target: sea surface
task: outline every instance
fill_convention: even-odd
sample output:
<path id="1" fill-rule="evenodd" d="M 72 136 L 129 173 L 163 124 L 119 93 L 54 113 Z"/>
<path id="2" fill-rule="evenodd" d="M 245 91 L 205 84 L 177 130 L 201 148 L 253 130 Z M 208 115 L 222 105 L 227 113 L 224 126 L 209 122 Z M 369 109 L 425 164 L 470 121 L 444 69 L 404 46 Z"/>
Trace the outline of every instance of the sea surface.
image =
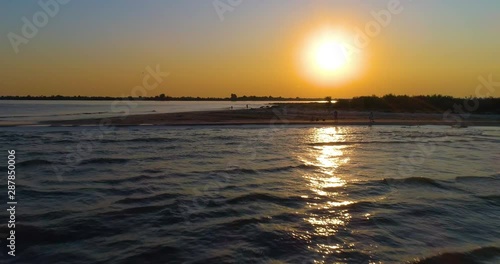
<path id="1" fill-rule="evenodd" d="M 500 127 L 471 127 L 463 129 L 435 126 L 410 127 L 390 126 L 261 126 L 154 127 L 123 127 L 106 130 L 77 127 L 0 127 L 0 143 L 4 157 L 1 170 L 6 171 L 7 149 L 16 149 L 16 198 L 18 202 L 16 214 L 16 258 L 8 256 L 4 242 L 0 263 L 309 263 L 500 263 Z M 7 231 L 6 195 L 2 195 L 4 209 L 0 210 L 0 232 L 5 242 Z"/>
<path id="2" fill-rule="evenodd" d="M 133 101 L 127 100 L 122 102 L 117 100 L 113 101 L 68 101 L 64 100 L 60 101 L 48 100 L 0 100 L 0 125 L 33 125 L 40 121 L 59 120 L 68 120 L 94 118 L 103 118 L 132 114 L 171 113 L 197 111 L 207 111 L 235 109 L 246 109 L 247 104 L 249 108 L 257 108 L 269 106 L 276 102 L 268 101 L 238 101 L 234 102 L 230 101 Z"/>

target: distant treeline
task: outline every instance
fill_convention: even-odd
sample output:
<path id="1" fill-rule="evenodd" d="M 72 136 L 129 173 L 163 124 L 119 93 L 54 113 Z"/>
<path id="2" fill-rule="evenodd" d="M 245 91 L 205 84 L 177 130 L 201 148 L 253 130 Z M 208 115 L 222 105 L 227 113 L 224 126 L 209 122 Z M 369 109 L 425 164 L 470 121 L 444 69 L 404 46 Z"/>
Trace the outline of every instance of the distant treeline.
<path id="1" fill-rule="evenodd" d="M 396 95 L 389 94 L 382 97 L 372 96 L 355 97 L 351 99 L 336 99 L 336 103 L 331 105 L 332 109 L 362 111 L 372 111 L 395 112 L 418 112 L 427 113 L 442 112 L 450 110 L 456 113 L 471 113 L 494 114 L 500 114 L 500 98 L 455 98 L 450 96 L 436 95 L 418 96 Z"/>
<path id="2" fill-rule="evenodd" d="M 44 96 L 0 96 L 0 100 L 104 100 L 102 101 L 111 100 L 129 100 L 152 101 L 318 101 L 325 100 L 322 98 L 290 98 L 267 96 L 243 96 L 239 97 L 232 93 L 230 97 L 223 98 L 211 97 L 190 97 L 186 96 L 180 97 L 176 97 L 166 96 L 165 94 L 161 94 L 157 96 L 145 97 L 120 97 L 98 96 L 64 96 L 60 95 Z"/>
<path id="3" fill-rule="evenodd" d="M 351 99 L 332 99 L 332 97 L 320 98 L 290 98 L 266 96 L 243 96 L 239 97 L 232 93 L 230 97 L 223 98 L 183 97 L 172 97 L 161 94 L 161 95 L 149 97 L 114 97 L 92 96 L 63 96 L 59 95 L 49 96 L 0 96 L 0 100 L 131 100 L 154 101 L 284 101 L 326 101 L 327 103 L 319 103 L 303 104 L 304 107 L 327 107 L 331 109 L 359 111 L 407 112 L 414 113 L 412 112 L 432 113 L 450 110 L 456 113 L 469 113 L 500 114 L 500 98 L 456 98 L 449 96 L 437 95 L 413 96 L 389 94 L 381 97 L 373 96 L 369 96 L 355 97 Z"/>

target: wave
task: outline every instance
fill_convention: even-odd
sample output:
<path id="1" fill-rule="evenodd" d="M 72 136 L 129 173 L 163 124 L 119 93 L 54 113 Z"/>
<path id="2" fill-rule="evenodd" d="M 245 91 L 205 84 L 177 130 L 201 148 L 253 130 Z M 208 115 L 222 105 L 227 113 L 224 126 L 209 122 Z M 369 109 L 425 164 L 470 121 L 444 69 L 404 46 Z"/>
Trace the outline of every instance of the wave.
<path id="1" fill-rule="evenodd" d="M 84 140 L 78 139 L 73 140 L 69 139 L 63 139 L 59 140 L 56 140 L 51 142 L 51 143 L 60 144 L 69 144 L 74 143 L 81 142 Z"/>
<path id="2" fill-rule="evenodd" d="M 497 143 L 500 142 L 500 138 L 499 140 L 498 136 L 491 136 L 483 135 L 480 137 L 471 137 L 474 141 L 491 142 Z"/>
<path id="3" fill-rule="evenodd" d="M 126 178 L 113 179 L 105 180 L 98 180 L 94 181 L 95 183 L 112 184 L 117 184 L 129 182 L 133 183 L 138 182 L 144 181 L 152 179 L 162 178 L 164 177 L 159 177 L 143 175 L 139 175 L 139 176 L 130 177 Z"/>
<path id="4" fill-rule="evenodd" d="M 41 213 L 31 213 L 25 214 L 25 217 L 31 219 L 37 220 L 38 219 L 42 219 L 47 222 L 50 221 L 54 220 L 58 220 L 69 217 L 73 217 L 74 215 L 78 213 L 78 211 L 68 210 L 62 210 L 58 211 L 53 211 Z"/>
<path id="5" fill-rule="evenodd" d="M 129 159 L 119 158 L 96 158 L 94 159 L 90 159 L 84 160 L 79 163 L 79 165 L 96 164 L 121 164 L 126 163 L 130 160 Z"/>
<path id="6" fill-rule="evenodd" d="M 168 142 L 184 142 L 188 141 L 187 139 L 175 138 L 156 138 L 146 137 L 142 137 L 140 138 L 136 138 L 124 140 L 118 140 L 108 139 L 99 141 L 99 142 L 104 143 L 123 143 L 127 142 L 132 143 L 132 142 L 139 143 L 158 143 L 163 142 L 161 143 Z"/>
<path id="7" fill-rule="evenodd" d="M 341 146 L 348 145 L 367 144 L 398 144 L 411 143 L 415 143 L 415 141 L 410 141 L 412 142 L 406 141 L 340 141 L 338 142 L 325 142 L 311 143 L 308 145 L 315 146 Z"/>
<path id="8" fill-rule="evenodd" d="M 145 173 L 149 173 L 153 174 L 156 173 L 160 173 L 164 171 L 160 169 L 144 169 L 146 170 L 141 171 Z"/>
<path id="9" fill-rule="evenodd" d="M 298 169 L 309 170 L 313 170 L 319 168 L 319 166 L 303 164 L 295 166 L 294 166 L 274 167 L 276 168 L 262 169 L 258 171 L 269 172 L 277 172 L 293 170 Z"/>
<path id="10" fill-rule="evenodd" d="M 496 205 L 500 205 L 500 195 L 482 195 L 477 197 L 484 200 L 489 203 Z"/>
<path id="11" fill-rule="evenodd" d="M 494 174 L 496 175 L 486 176 L 459 176 L 455 178 L 455 182 L 474 181 L 483 181 L 488 180 L 486 181 L 496 180 L 500 180 L 500 174 Z"/>
<path id="12" fill-rule="evenodd" d="M 387 178 L 383 179 L 383 183 L 390 185 L 413 185 L 428 186 L 440 188 L 444 189 L 448 189 L 437 181 L 426 177 L 408 177 L 410 178 L 397 179 L 391 178 Z"/>
<path id="13" fill-rule="evenodd" d="M 448 144 L 460 142 L 471 142 L 471 140 L 436 140 L 432 141 L 426 140 L 419 141 L 415 140 L 410 140 L 404 139 L 406 140 L 398 141 L 356 141 L 334 142 L 312 143 L 308 144 L 314 146 L 342 146 L 370 144 L 420 144 L 418 143 L 425 144 L 444 144 L 442 143 Z"/>
<path id="14" fill-rule="evenodd" d="M 73 191 L 41 191 L 29 189 L 25 189 L 22 194 L 28 196 L 26 197 L 35 198 L 58 197 L 65 197 L 70 196 L 77 197 L 83 194 Z"/>
<path id="15" fill-rule="evenodd" d="M 484 263 L 484 261 L 494 260 L 500 258 L 500 248 L 492 246 L 490 247 L 484 247 L 476 249 L 471 251 L 465 252 L 461 252 L 443 253 L 438 255 L 414 262 L 416 264 L 435 264 L 446 263 L 463 264 L 467 264 Z"/>
<path id="16" fill-rule="evenodd" d="M 144 246 L 141 250 L 138 249 L 134 251 L 134 255 L 124 256 L 122 263 L 171 263 L 172 259 L 179 260 L 181 256 L 184 251 L 180 248 L 172 246 L 162 245 L 161 246 L 149 247 Z"/>
<path id="17" fill-rule="evenodd" d="M 263 193 L 251 193 L 243 195 L 227 200 L 227 204 L 243 204 L 253 202 L 269 202 L 282 205 L 289 206 L 294 206 L 304 201 L 301 197 L 281 197 Z"/>
<path id="18" fill-rule="evenodd" d="M 18 162 L 17 165 L 20 166 L 28 167 L 33 166 L 48 165 L 57 164 L 57 162 L 49 161 L 50 160 L 38 159 L 31 159 L 33 160 L 29 160 Z"/>
<path id="19" fill-rule="evenodd" d="M 302 165 L 293 166 L 289 166 L 275 167 L 259 169 L 237 168 L 222 170 L 218 170 L 199 172 L 192 172 L 195 173 L 212 173 L 216 174 L 220 173 L 237 174 L 251 174 L 268 173 L 281 172 L 295 170 L 295 169 L 312 170 L 313 170 L 319 167 L 318 166 L 312 165 L 300 164 Z"/>
<path id="20" fill-rule="evenodd" d="M 125 217 L 130 217 L 139 215 L 144 216 L 147 214 L 152 213 L 159 213 L 163 210 L 167 208 L 171 208 L 174 204 L 168 204 L 166 205 L 142 206 L 133 207 L 115 211 L 105 212 L 101 214 L 102 216 L 109 217 L 113 219 L 122 219 Z"/>
<path id="21" fill-rule="evenodd" d="M 317 198 L 313 198 L 309 200 L 303 199 L 307 202 L 314 203 L 326 204 L 324 207 L 314 208 L 308 209 L 306 212 L 313 215 L 330 215 L 333 209 L 338 210 L 343 210 L 348 209 L 352 213 L 356 212 L 357 213 L 365 212 L 367 210 L 375 208 L 382 206 L 376 202 L 368 201 L 356 201 L 352 202 L 348 201 L 341 201 L 334 203 L 329 203 L 332 202 L 326 199 Z"/>
<path id="22" fill-rule="evenodd" d="M 66 151 L 58 151 L 54 150 L 52 151 L 34 151 L 28 152 L 24 155 L 29 156 L 40 156 L 48 154 L 53 155 L 65 155 L 70 153 L 72 152 Z"/>
<path id="23" fill-rule="evenodd" d="M 160 194 L 152 196 L 147 197 L 133 198 L 126 198 L 119 200 L 114 203 L 119 204 L 127 204 L 144 203 L 148 203 L 157 201 L 161 201 L 169 199 L 173 199 L 182 196 L 182 194 L 174 193 L 163 193 L 165 194 Z"/>
<path id="24" fill-rule="evenodd" d="M 209 171 L 206 173 L 212 173 L 216 174 L 220 173 L 235 174 L 256 174 L 258 173 L 257 170 L 253 169 L 237 168 L 233 168 L 235 169 L 217 170 Z"/>
<path id="25" fill-rule="evenodd" d="M 220 140 L 224 141 L 229 140 L 236 140 L 242 137 L 232 135 L 228 136 L 220 135 L 216 135 L 218 136 L 213 136 L 209 138 L 215 140 Z"/>
<path id="26" fill-rule="evenodd" d="M 219 225 L 223 230 L 236 230 L 240 228 L 244 227 L 248 225 L 254 225 L 262 223 L 267 223 L 271 221 L 271 217 L 253 217 L 249 218 L 242 218 L 223 223 Z"/>

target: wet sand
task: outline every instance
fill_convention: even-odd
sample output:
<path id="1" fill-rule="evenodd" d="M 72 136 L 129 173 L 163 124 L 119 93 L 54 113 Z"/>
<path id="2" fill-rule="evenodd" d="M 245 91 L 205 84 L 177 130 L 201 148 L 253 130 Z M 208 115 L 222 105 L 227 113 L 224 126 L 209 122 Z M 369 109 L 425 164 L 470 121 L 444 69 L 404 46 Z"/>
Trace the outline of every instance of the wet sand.
<path id="1" fill-rule="evenodd" d="M 368 118 L 369 112 L 339 111 L 339 116 L 338 121 L 333 120 L 333 112 L 322 109 L 304 109 L 299 107 L 281 106 L 267 108 L 238 110 L 205 111 L 177 113 L 165 113 L 134 115 L 126 115 L 108 118 L 92 119 L 84 119 L 57 121 L 49 121 L 39 122 L 43 125 L 58 126 L 97 126 L 101 124 L 120 126 L 151 125 L 168 125 L 172 126 L 187 125 L 262 125 L 285 124 L 322 124 L 329 125 L 333 124 L 344 125 L 366 125 L 370 124 Z M 374 112 L 375 120 L 374 125 L 443 125 L 456 126 L 462 124 L 466 126 L 500 126 L 500 115 L 471 115 L 467 118 L 462 118 L 457 115 L 444 116 L 443 114 L 409 113 L 390 113 Z"/>

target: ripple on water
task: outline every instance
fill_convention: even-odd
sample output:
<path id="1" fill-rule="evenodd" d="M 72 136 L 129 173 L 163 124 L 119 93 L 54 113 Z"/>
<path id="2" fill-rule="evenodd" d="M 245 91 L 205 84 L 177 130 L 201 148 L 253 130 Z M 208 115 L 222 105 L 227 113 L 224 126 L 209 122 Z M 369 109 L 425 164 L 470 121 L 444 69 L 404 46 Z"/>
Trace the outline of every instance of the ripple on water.
<path id="1" fill-rule="evenodd" d="M 444 263 L 494 263 L 500 259 L 500 202 L 498 165 L 492 159 L 497 156 L 496 138 L 477 132 L 436 127 L 419 128 L 381 127 L 291 127 L 276 130 L 265 127 L 202 127 L 177 129 L 160 127 L 120 128 L 96 143 L 60 180 L 54 176 L 52 166 L 67 165 L 67 154 L 73 154 L 81 136 L 81 128 L 57 128 L 57 133 L 47 134 L 18 128 L 0 132 L 0 140 L 14 139 L 13 143 L 18 149 L 19 196 L 23 198 L 23 210 L 19 210 L 20 223 L 16 227 L 16 238 L 23 247 L 17 260 L 21 263 L 121 263 L 367 263 L 387 262 Z M 423 142 L 434 142 L 433 148 L 420 164 L 408 156 Z M 401 159 L 412 161 L 412 170 L 400 171 Z M 0 226 L 0 233 L 8 233 L 6 226 Z M 42 135 L 45 141 L 42 145 L 38 143 Z M 40 128 L 50 132 L 53 128 Z M 475 157 L 473 164 L 468 156 Z"/>

